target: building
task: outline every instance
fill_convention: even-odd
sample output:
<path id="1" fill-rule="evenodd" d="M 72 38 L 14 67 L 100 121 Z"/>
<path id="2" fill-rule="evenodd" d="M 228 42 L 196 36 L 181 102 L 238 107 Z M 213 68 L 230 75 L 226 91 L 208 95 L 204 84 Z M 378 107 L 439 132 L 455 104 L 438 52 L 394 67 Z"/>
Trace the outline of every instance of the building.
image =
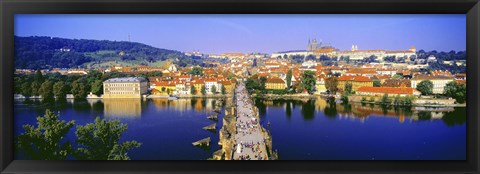
<path id="1" fill-rule="evenodd" d="M 400 87 L 376 87 L 362 86 L 356 90 L 356 94 L 360 95 L 377 96 L 384 96 L 382 95 L 387 94 L 390 96 L 397 96 L 397 95 L 401 97 L 414 96 L 419 96 L 421 93 L 414 88 L 404 86 Z"/>
<path id="2" fill-rule="evenodd" d="M 342 76 L 338 78 L 338 84 L 337 88 L 341 90 L 345 89 L 344 88 L 346 83 L 351 83 L 352 85 L 352 90 L 355 91 L 359 88 L 363 86 L 366 86 L 373 87 L 373 82 L 370 78 L 363 76 Z"/>
<path id="3" fill-rule="evenodd" d="M 315 85 L 316 89 L 315 94 L 319 94 L 327 92 L 327 90 L 325 84 L 325 77 L 323 76 L 318 78 L 317 77 Z"/>
<path id="4" fill-rule="evenodd" d="M 174 93 L 176 89 L 176 84 L 172 81 L 154 81 L 156 82 L 152 82 L 152 91 L 151 93 L 155 95 L 169 95 Z"/>
<path id="5" fill-rule="evenodd" d="M 432 90 L 433 94 L 443 94 L 445 85 L 453 80 L 454 82 L 454 77 L 452 76 L 447 76 L 433 75 L 421 74 L 423 75 L 418 75 L 414 76 L 411 80 L 411 86 L 412 88 L 416 88 L 419 83 L 424 80 L 430 80 L 433 84 L 433 88 Z"/>
<path id="6" fill-rule="evenodd" d="M 277 77 L 270 77 L 269 79 L 268 77 L 265 83 L 265 89 L 270 90 L 281 90 L 286 89 L 286 86 L 285 81 Z"/>
<path id="7" fill-rule="evenodd" d="M 148 90 L 148 83 L 146 79 L 141 77 L 126 77 L 124 78 L 115 78 L 109 79 L 103 82 L 104 93 L 103 98 L 141 98 L 142 94 L 146 94 Z"/>

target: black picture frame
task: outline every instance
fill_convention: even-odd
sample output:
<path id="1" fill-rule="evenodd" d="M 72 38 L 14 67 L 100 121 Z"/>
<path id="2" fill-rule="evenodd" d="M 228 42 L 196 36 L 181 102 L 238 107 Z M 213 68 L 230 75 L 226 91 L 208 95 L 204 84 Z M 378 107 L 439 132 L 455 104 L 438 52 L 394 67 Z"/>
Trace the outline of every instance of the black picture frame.
<path id="1" fill-rule="evenodd" d="M 248 172 L 281 173 L 305 173 L 309 172 L 322 173 L 338 172 L 343 173 L 369 173 L 373 172 L 384 173 L 406 173 L 410 172 L 425 173 L 479 173 L 479 167 L 479 94 L 479 82 L 480 34 L 480 4 L 478 0 L 298 0 L 248 0 L 244 1 L 230 0 L 125 0 L 45 0 L 41 1 L 33 0 L 4 0 L 0 2 L 1 18 L 0 52 L 1 56 L 0 65 L 0 98 L 0 169 L 1 173 L 140 173 L 148 173 L 152 172 L 163 173 L 205 173 L 222 172 L 237 173 Z M 264 161 L 260 162 L 246 161 L 100 161 L 45 161 L 13 160 L 13 100 L 14 44 L 14 14 L 158 14 L 163 14 L 466 14 L 467 20 L 467 72 L 468 76 L 467 91 L 467 160 L 463 161 Z"/>

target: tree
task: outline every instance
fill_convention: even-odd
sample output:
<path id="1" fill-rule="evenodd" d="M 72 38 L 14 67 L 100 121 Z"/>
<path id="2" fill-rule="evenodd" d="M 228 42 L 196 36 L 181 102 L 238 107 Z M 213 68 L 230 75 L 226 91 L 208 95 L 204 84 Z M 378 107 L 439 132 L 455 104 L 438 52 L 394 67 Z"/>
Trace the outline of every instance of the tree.
<path id="1" fill-rule="evenodd" d="M 39 88 L 41 87 L 41 83 L 36 81 L 35 81 L 31 83 L 31 88 L 30 86 L 31 94 L 31 95 L 36 96 L 40 95 L 39 92 Z"/>
<path id="2" fill-rule="evenodd" d="M 170 88 L 167 88 L 166 92 L 167 90 L 167 94 L 170 94 L 171 91 Z"/>
<path id="3" fill-rule="evenodd" d="M 445 87 L 444 88 L 444 94 L 447 96 L 455 99 L 457 103 L 464 103 L 466 100 L 466 86 L 465 84 L 461 84 L 454 81 L 447 83 Z"/>
<path id="4" fill-rule="evenodd" d="M 82 79 L 77 79 L 79 80 L 75 80 L 72 84 L 72 88 L 71 91 L 75 98 L 76 99 L 81 99 L 86 98 L 86 97 L 88 94 L 88 88 L 86 83 L 84 83 Z"/>
<path id="5" fill-rule="evenodd" d="M 313 94 L 313 91 L 315 87 L 316 80 L 315 76 L 315 72 L 308 70 L 307 70 L 303 72 L 302 75 L 301 81 L 303 86 L 307 91 L 309 94 Z"/>
<path id="6" fill-rule="evenodd" d="M 206 89 L 204 85 L 201 86 L 201 91 L 202 95 L 206 95 Z"/>
<path id="7" fill-rule="evenodd" d="M 266 87 L 266 83 L 267 79 L 266 77 L 260 77 L 259 80 L 259 84 L 258 89 L 262 91 L 264 91 Z"/>
<path id="8" fill-rule="evenodd" d="M 286 77 L 286 81 L 287 89 L 290 90 L 291 84 L 292 74 L 292 70 L 290 69 L 287 73 Z"/>
<path id="9" fill-rule="evenodd" d="M 21 94 L 24 96 L 31 96 L 32 94 L 31 86 L 32 86 L 30 82 L 26 81 L 22 83 L 21 86 Z"/>
<path id="10" fill-rule="evenodd" d="M 222 85 L 221 88 L 221 92 L 222 94 L 226 94 L 226 89 L 224 85 Z"/>
<path id="11" fill-rule="evenodd" d="M 381 85 L 381 84 L 380 80 L 376 79 L 374 80 L 373 81 L 373 86 L 376 87 L 380 87 Z"/>
<path id="12" fill-rule="evenodd" d="M 325 86 L 331 95 L 332 94 L 336 94 L 336 93 L 338 90 L 338 82 L 337 77 L 329 77 L 327 78 L 326 78 L 325 82 Z"/>
<path id="13" fill-rule="evenodd" d="M 390 104 L 391 102 L 388 96 L 388 94 L 384 94 L 381 101 L 383 105 L 384 104 Z"/>
<path id="14" fill-rule="evenodd" d="M 66 96 L 67 92 L 65 83 L 63 81 L 60 81 L 56 82 L 53 86 L 53 92 L 54 96 L 58 99 L 62 99 L 66 98 Z"/>
<path id="15" fill-rule="evenodd" d="M 48 81 L 43 82 L 39 90 L 39 93 L 42 97 L 44 101 L 49 101 L 53 99 L 54 99 L 53 88 L 53 82 L 46 80 Z"/>
<path id="16" fill-rule="evenodd" d="M 198 75 L 200 76 L 203 75 L 203 69 L 200 67 L 193 67 L 192 69 L 187 72 L 187 74 Z"/>
<path id="17" fill-rule="evenodd" d="M 348 82 L 346 83 L 345 84 L 344 89 L 346 90 L 344 90 L 346 94 L 351 94 L 352 92 L 352 84 Z"/>
<path id="18" fill-rule="evenodd" d="M 212 85 L 211 89 L 211 93 L 214 94 L 216 94 L 217 90 L 215 85 Z"/>
<path id="19" fill-rule="evenodd" d="M 87 83 L 91 84 L 95 82 L 96 80 L 100 80 L 102 79 L 102 75 L 103 75 L 100 71 L 94 70 L 90 70 L 87 75 L 86 77 L 87 79 Z"/>
<path id="20" fill-rule="evenodd" d="M 91 89 L 93 94 L 97 95 L 98 96 L 102 95 L 103 93 L 103 82 L 100 80 L 95 80 L 92 85 Z"/>
<path id="21" fill-rule="evenodd" d="M 75 121 L 66 122 L 58 119 L 60 115 L 55 115 L 54 113 L 47 109 L 44 116 L 37 117 L 37 127 L 30 125 L 23 125 L 25 132 L 17 137 L 17 141 L 16 146 L 21 152 L 25 152 L 27 156 L 35 160 L 65 160 L 68 155 L 72 153 L 72 146 L 70 142 L 64 140 L 69 130 L 75 125 Z"/>
<path id="22" fill-rule="evenodd" d="M 433 93 L 432 91 L 433 87 L 433 85 L 432 81 L 428 80 L 424 80 L 422 81 L 417 85 L 416 89 L 422 93 L 422 95 L 429 95 Z"/>
<path id="23" fill-rule="evenodd" d="M 77 137 L 77 142 L 79 146 L 76 150 L 75 156 L 81 160 L 129 160 L 128 151 L 132 149 L 140 147 L 141 143 L 134 141 L 127 141 L 122 143 L 118 143 L 123 132 L 127 130 L 127 125 L 121 124 L 118 120 L 108 121 L 101 119 L 97 117 L 94 123 L 89 123 L 84 126 L 77 126 L 77 129 L 75 133 Z"/>
<path id="24" fill-rule="evenodd" d="M 195 95 L 197 93 L 196 88 L 192 85 L 190 89 L 190 91 L 191 95 Z"/>
<path id="25" fill-rule="evenodd" d="M 38 83 L 38 84 L 42 84 L 44 82 L 44 78 L 42 72 L 38 69 L 35 74 L 34 77 L 34 81 Z"/>

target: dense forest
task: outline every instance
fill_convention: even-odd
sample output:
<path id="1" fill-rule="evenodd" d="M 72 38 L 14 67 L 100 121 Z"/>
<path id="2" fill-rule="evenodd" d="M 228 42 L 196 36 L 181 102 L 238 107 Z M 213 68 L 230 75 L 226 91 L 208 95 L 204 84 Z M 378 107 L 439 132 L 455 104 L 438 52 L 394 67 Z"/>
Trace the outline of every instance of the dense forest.
<path id="1" fill-rule="evenodd" d="M 121 62 L 130 62 L 134 64 L 145 64 L 167 60 L 172 60 L 180 66 L 184 66 L 201 63 L 198 58 L 186 56 L 182 53 L 178 51 L 157 48 L 140 43 L 121 41 L 94 40 L 78 39 L 66 39 L 62 38 L 33 36 L 29 37 L 23 37 L 15 36 L 15 68 L 39 69 L 48 68 L 69 68 L 84 67 L 86 63 L 92 62 L 99 63 L 110 61 Z"/>

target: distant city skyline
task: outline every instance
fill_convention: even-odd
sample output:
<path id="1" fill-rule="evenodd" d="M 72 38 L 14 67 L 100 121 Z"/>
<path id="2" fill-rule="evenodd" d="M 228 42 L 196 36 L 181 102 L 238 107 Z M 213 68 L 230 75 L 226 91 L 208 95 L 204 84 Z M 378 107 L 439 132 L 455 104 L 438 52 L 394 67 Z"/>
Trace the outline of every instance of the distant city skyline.
<path id="1" fill-rule="evenodd" d="M 75 39 L 85 39 L 138 42 L 155 47 L 186 52 L 195 50 L 208 54 L 219 54 L 229 52 L 236 52 L 249 53 L 253 52 L 270 53 L 295 50 L 307 50 L 308 39 L 316 39 L 341 50 L 350 50 L 352 45 L 358 45 L 358 50 L 369 49 L 408 50 L 413 44 L 418 50 L 457 51 L 464 51 L 466 47 L 466 15 L 460 14 L 423 15 L 418 14 L 412 15 L 288 15 L 148 15 L 129 15 L 125 14 L 103 15 L 93 15 L 77 14 L 73 15 L 37 14 L 21 14 L 15 16 L 15 36 L 45 36 Z"/>

